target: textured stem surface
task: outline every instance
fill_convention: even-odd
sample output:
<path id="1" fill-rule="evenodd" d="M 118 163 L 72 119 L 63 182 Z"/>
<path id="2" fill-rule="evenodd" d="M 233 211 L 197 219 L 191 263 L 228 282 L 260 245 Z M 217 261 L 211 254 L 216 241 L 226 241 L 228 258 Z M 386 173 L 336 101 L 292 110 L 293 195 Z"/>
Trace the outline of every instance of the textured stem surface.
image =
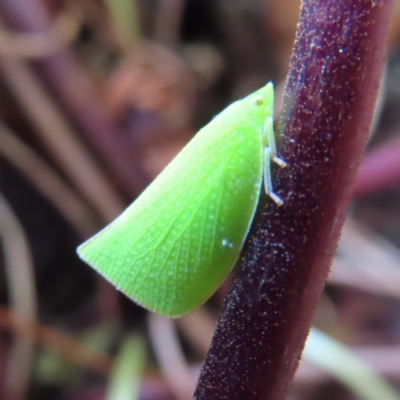
<path id="1" fill-rule="evenodd" d="M 319 297 L 335 250 L 351 195 L 357 170 L 368 134 L 383 66 L 390 12 L 393 5 L 392 0 L 303 0 L 299 24 L 278 129 L 282 136 L 280 155 L 289 164 L 285 170 L 277 169 L 274 181 L 275 189 L 285 203 L 280 209 L 269 201 L 261 216 L 261 221 L 249 239 L 216 329 L 195 394 L 194 399 L 270 399 L 284 399 L 298 363 Z"/>

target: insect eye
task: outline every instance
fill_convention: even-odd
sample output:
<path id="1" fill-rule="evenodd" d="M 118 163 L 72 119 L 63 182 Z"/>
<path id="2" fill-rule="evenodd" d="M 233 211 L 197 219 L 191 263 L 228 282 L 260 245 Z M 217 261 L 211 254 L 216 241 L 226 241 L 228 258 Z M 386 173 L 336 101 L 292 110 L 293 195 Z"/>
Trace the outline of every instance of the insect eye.
<path id="1" fill-rule="evenodd" d="M 253 102 L 256 106 L 260 106 L 264 104 L 264 99 L 260 96 L 255 96 L 253 100 Z"/>

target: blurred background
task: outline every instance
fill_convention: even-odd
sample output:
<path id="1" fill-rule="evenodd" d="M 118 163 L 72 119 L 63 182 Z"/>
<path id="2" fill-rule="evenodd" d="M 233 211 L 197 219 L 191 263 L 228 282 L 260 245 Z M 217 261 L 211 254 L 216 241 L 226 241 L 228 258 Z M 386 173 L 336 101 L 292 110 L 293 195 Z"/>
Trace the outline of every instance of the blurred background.
<path id="1" fill-rule="evenodd" d="M 190 399 L 229 283 L 225 284 L 205 307 L 185 318 L 170 321 L 148 313 L 128 300 L 77 258 L 74 248 L 112 220 L 143 190 L 203 125 L 230 103 L 272 80 L 276 88 L 276 115 L 279 108 L 299 14 L 300 0 L 0 0 L 0 233 L 2 246 L 0 276 L 0 399 L 63 399 L 84 400 L 111 399 Z M 356 357 L 372 367 L 387 382 L 400 387 L 400 14 L 397 5 L 392 20 L 388 59 L 369 144 L 359 174 L 349 216 L 315 320 L 315 326 L 353 350 Z M 290 393 L 290 399 L 352 399 L 360 397 L 325 371 L 321 370 L 309 355 L 301 364 Z"/>

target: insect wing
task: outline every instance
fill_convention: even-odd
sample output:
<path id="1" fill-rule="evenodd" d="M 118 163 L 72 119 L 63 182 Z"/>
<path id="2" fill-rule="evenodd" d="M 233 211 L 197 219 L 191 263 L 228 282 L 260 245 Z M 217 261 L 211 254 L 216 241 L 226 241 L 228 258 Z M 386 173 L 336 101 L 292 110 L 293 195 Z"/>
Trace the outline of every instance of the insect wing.
<path id="1" fill-rule="evenodd" d="M 199 133 L 131 206 L 112 223 L 78 249 L 79 255 L 129 297 L 146 308 L 167 316 L 174 317 L 188 313 L 206 301 L 214 292 L 230 271 L 237 259 L 250 226 L 258 201 L 262 176 L 262 141 L 260 130 L 250 126 L 245 127 L 236 121 L 230 124 L 217 117 Z"/>

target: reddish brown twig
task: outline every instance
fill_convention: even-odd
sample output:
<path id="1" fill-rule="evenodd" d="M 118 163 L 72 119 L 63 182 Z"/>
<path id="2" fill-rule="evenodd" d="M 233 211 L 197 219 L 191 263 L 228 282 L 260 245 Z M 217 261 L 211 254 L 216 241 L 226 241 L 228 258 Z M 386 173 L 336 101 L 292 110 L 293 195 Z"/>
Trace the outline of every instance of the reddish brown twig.
<path id="1" fill-rule="evenodd" d="M 400 184 L 400 137 L 396 137 L 391 140 L 367 153 L 361 166 L 357 177 L 356 186 L 354 192 L 354 198 L 358 199 L 378 192 L 396 185 Z"/>
<path id="2" fill-rule="evenodd" d="M 62 355 L 66 358 L 103 376 L 108 376 L 110 372 L 113 362 L 111 358 L 96 351 L 83 346 L 83 345 L 67 336 L 49 328 L 17 316 L 9 311 L 6 307 L 0 305 L 0 328 L 12 331 L 37 343 Z"/>

